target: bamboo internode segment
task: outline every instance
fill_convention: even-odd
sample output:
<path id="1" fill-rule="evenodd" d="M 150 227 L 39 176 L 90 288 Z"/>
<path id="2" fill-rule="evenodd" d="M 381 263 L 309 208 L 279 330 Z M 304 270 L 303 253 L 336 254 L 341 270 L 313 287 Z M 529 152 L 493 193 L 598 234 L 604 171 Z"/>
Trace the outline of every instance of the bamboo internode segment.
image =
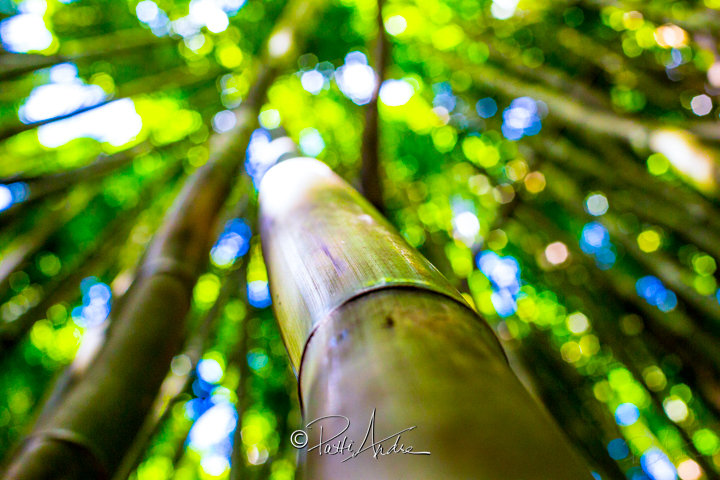
<path id="1" fill-rule="evenodd" d="M 304 343 L 315 327 L 334 309 L 355 297 L 371 291 L 394 286 L 416 287 L 438 292 L 466 304 L 459 292 L 421 255 L 357 192 L 322 162 L 309 158 L 297 158 L 277 164 L 265 175 L 260 186 L 260 202 L 261 232 L 264 254 L 267 260 L 273 301 L 293 366 L 298 372 Z"/>
<path id="2" fill-rule="evenodd" d="M 266 174 L 260 186 L 261 233 L 275 311 L 293 363 L 298 372 L 306 423 L 330 415 L 348 417 L 349 428 L 330 443 L 334 444 L 344 437 L 353 442 L 353 451 L 330 455 L 319 452 L 317 434 L 322 425 L 325 441 L 343 429 L 346 419 L 328 418 L 307 430 L 306 460 L 307 479 L 435 479 L 572 480 L 593 478 L 586 467 L 569 446 L 558 428 L 538 406 L 511 371 L 501 348 L 490 327 L 466 304 L 457 290 L 349 185 L 318 160 L 302 158 L 279 163 Z M 414 426 L 396 442 L 431 455 L 393 454 L 376 458 L 374 450 L 359 452 L 373 417 L 375 442 Z M 393 446 L 395 436 L 382 445 L 385 453 Z"/>

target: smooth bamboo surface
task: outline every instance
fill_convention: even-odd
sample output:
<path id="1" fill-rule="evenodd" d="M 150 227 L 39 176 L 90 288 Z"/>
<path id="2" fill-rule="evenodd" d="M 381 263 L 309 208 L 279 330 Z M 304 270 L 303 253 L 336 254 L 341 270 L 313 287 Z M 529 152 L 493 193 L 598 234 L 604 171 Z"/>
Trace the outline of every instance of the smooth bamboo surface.
<path id="1" fill-rule="evenodd" d="M 303 450 L 306 479 L 386 479 L 571 480 L 592 478 L 588 469 L 568 444 L 559 429 L 515 377 L 491 328 L 465 303 L 461 296 L 422 255 L 406 243 L 387 221 L 348 184 L 318 160 L 304 158 L 285 161 L 269 170 L 260 186 L 261 234 L 275 312 L 287 347 L 298 375 L 305 424 L 327 415 L 341 415 L 350 421 L 349 429 L 318 449 L 320 426 L 326 442 L 345 427 L 345 418 L 326 418 L 305 431 L 307 442 Z M 360 450 L 373 442 L 364 440 L 374 411 L 374 441 L 392 437 L 381 445 L 385 454 L 395 445 L 395 433 L 411 427 L 417 427 L 401 434 L 396 446 L 412 446 L 415 453 L 376 455 L 377 449 Z M 336 452 L 343 437 L 347 437 L 344 447 L 353 441 L 353 451 Z"/>
<path id="2" fill-rule="evenodd" d="M 319 455 L 317 450 L 307 453 L 307 479 L 393 479 L 574 480 L 592 478 L 588 469 L 571 449 L 554 421 L 538 406 L 512 372 L 499 349 L 492 332 L 469 308 L 436 293 L 417 289 L 393 288 L 369 293 L 349 302 L 331 314 L 310 340 L 304 357 L 301 384 L 305 407 L 305 422 L 327 415 L 344 415 L 351 420 L 350 430 L 342 435 L 355 440 L 356 452 L 367 431 L 371 414 L 375 408 L 375 439 L 379 440 L 413 426 L 418 427 L 402 434 L 399 442 L 418 452 L 429 451 L 430 455 L 396 454 L 373 458 L 374 452 L 369 450 L 346 462 L 338 455 Z M 337 432 L 338 421 L 324 423 L 324 439 Z M 319 439 L 316 427 L 309 437 L 309 447 L 318 445 Z M 384 453 L 394 444 L 394 437 L 382 444 Z"/>
<path id="3" fill-rule="evenodd" d="M 438 292 L 465 304 L 464 299 L 428 261 L 408 244 L 400 234 L 357 192 L 322 162 L 309 158 L 295 158 L 278 164 L 268 171 L 260 186 L 260 221 L 264 255 L 267 260 L 273 302 L 293 366 L 298 370 L 304 344 L 311 332 L 330 312 L 355 296 L 389 286 L 415 286 Z"/>

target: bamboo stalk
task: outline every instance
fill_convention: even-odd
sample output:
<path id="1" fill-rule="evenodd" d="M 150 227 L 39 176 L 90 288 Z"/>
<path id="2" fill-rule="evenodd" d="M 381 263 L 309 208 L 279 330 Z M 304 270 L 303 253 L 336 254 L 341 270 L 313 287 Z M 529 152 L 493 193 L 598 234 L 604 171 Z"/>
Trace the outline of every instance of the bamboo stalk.
<path id="1" fill-rule="evenodd" d="M 195 74 L 187 65 L 133 80 L 118 86 L 113 97 L 97 104 L 51 118 L 30 123 L 24 123 L 16 118 L 11 122 L 4 122 L 0 128 L 0 141 L 23 132 L 45 125 L 73 117 L 80 114 L 97 109 L 119 98 L 126 98 L 141 94 L 155 92 L 163 88 L 174 87 L 188 87 L 215 78 L 222 72 L 221 68 L 215 65 L 202 75 Z"/>
<path id="2" fill-rule="evenodd" d="M 137 156 L 150 150 L 151 146 L 147 141 L 127 151 L 123 151 L 112 155 L 101 154 L 90 164 L 70 171 L 44 176 L 25 178 L 17 176 L 3 180 L 5 183 L 18 182 L 23 182 L 27 193 L 22 202 L 16 203 L 0 214 L 3 221 L 7 222 L 16 217 L 32 205 L 36 205 L 38 200 L 63 191 L 77 184 L 101 178 L 116 171 L 129 163 Z"/>
<path id="3" fill-rule="evenodd" d="M 385 29 L 382 14 L 383 0 L 378 0 L 377 7 L 376 25 L 378 29 L 374 54 L 376 79 L 376 83 L 370 103 L 365 107 L 365 126 L 363 132 L 361 147 L 361 169 L 360 173 L 361 191 L 374 207 L 380 211 L 384 211 L 379 138 L 380 137 L 378 103 L 379 91 L 385 76 L 385 71 L 390 49 L 390 43 L 385 34 Z"/>
<path id="4" fill-rule="evenodd" d="M 57 55 L 50 56 L 9 53 L 0 57 L 0 80 L 6 80 L 21 74 L 67 62 L 90 60 L 97 57 L 115 55 L 139 51 L 152 46 L 170 44 L 176 41 L 170 37 L 160 38 L 141 28 L 133 28 L 131 29 L 121 30 L 98 36 L 67 41 L 62 43 Z"/>
<path id="5" fill-rule="evenodd" d="M 44 475 L 57 475 L 58 446 L 70 451 L 62 455 L 67 461 L 89 467 L 82 457 L 89 454 L 94 460 L 92 475 L 105 479 L 115 470 L 138 429 L 166 371 L 167 365 L 181 342 L 183 331 L 182 319 L 188 310 L 192 286 L 205 257 L 201 254 L 208 246 L 207 234 L 225 192 L 224 184 L 231 175 L 216 168 L 205 168 L 188 184 L 167 223 L 152 245 L 142 273 L 135 282 L 124 309 L 114 316 L 114 331 L 105 347 L 82 380 L 40 429 L 34 432 L 9 470 L 9 478 L 33 478 Z M 127 358 L 126 352 L 132 352 L 132 358 Z"/>
<path id="6" fill-rule="evenodd" d="M 464 301 L 457 291 L 384 220 L 361 196 L 323 164 L 313 159 L 292 159 L 271 168 L 260 185 L 261 233 L 276 314 L 293 365 L 298 373 L 304 413 L 307 422 L 324 415 L 344 415 L 352 421 L 346 436 L 360 443 L 374 408 L 376 425 L 385 434 L 417 425 L 417 430 L 403 435 L 400 443 L 416 445 L 415 451 L 431 451 L 431 456 L 398 455 L 377 460 L 366 453 L 342 464 L 339 457 L 308 452 L 306 469 L 309 478 L 397 478 L 400 474 L 417 478 L 447 478 L 564 479 L 590 478 L 590 473 L 566 443 L 558 429 L 539 408 L 512 373 L 492 331 Z M 325 423 L 326 428 L 338 428 L 338 424 Z"/>
<path id="7" fill-rule="evenodd" d="M 191 175 L 149 248 L 140 273 L 131 286 L 121 309 L 113 312 L 113 331 L 103 349 L 80 383 L 76 385 L 50 419 L 32 433 L 8 469 L 8 479 L 24 480 L 71 471 L 74 478 L 110 478 L 120 465 L 151 407 L 167 371 L 170 361 L 182 343 L 192 290 L 212 244 L 210 232 L 244 156 L 243 152 L 256 123 L 257 114 L 268 87 L 279 71 L 288 66 L 302 46 L 302 36 L 316 10 L 301 2 L 293 2 L 270 35 L 262 57 L 264 61 L 255 84 L 244 103 L 234 111 L 238 121 L 233 129 L 210 139 L 211 159 Z"/>
<path id="8" fill-rule="evenodd" d="M 270 77 L 266 76 L 256 86 L 251 99 L 240 108 L 242 123 L 231 132 L 233 139 L 224 140 L 224 149 L 216 151 L 212 161 L 197 170 L 189 179 L 148 250 L 140 275 L 136 279 L 121 310 L 113 313 L 113 331 L 104 348 L 79 384 L 75 387 L 46 423 L 32 434 L 8 470 L 8 479 L 29 479 L 44 475 L 54 475 L 74 465 L 79 473 L 74 478 L 109 478 L 119 465 L 141 426 L 166 373 L 170 361 L 181 344 L 185 329 L 183 320 L 189 308 L 193 284 L 205 263 L 211 243 L 210 233 L 218 211 L 222 206 L 242 156 L 237 155 L 238 146 L 247 142 L 253 124 L 247 121 L 259 107 L 259 100 L 267 87 Z M 92 462 L 85 460 L 90 455 Z"/>
<path id="9" fill-rule="evenodd" d="M 231 480 L 246 480 L 250 477 L 246 463 L 247 458 L 243 447 L 242 436 L 242 414 L 247 410 L 250 405 L 250 396 L 247 387 L 251 386 L 252 373 L 249 367 L 247 357 L 249 342 L 247 327 L 248 322 L 243 322 L 241 329 L 241 335 L 238 348 L 233 354 L 238 365 L 240 373 L 240 377 L 236 391 L 237 402 L 236 405 L 238 420 L 233 438 L 233 448 L 230 459 L 231 467 L 229 478 Z M 252 312 L 253 308 L 251 306 L 249 312 Z"/>
<path id="10" fill-rule="evenodd" d="M 148 443 L 171 411 L 172 405 L 180 395 L 188 390 L 191 384 L 191 372 L 180 378 L 170 373 L 163 383 L 160 394 L 156 399 L 154 405 L 143 426 L 135 439 L 132 447 L 115 475 L 114 480 L 126 480 L 142 459 L 142 454 Z M 243 262 L 241 266 L 234 266 L 232 270 L 226 273 L 218 298 L 211 308 L 203 315 L 197 327 L 185 346 L 184 353 L 190 360 L 191 366 L 195 368 L 203 353 L 208 347 L 208 340 L 215 330 L 223 309 L 232 295 L 240 288 L 245 275 L 247 262 Z M 224 215 L 225 219 L 241 217 L 245 211 L 246 202 L 241 201 L 236 204 L 229 215 Z"/>

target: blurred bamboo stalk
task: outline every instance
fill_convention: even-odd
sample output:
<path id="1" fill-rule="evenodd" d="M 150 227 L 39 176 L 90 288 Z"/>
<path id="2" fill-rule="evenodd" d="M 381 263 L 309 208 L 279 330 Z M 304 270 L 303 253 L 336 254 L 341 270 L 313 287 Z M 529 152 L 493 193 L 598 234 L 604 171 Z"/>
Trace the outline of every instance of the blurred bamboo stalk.
<path id="1" fill-rule="evenodd" d="M 266 74 L 259 79 L 247 101 L 239 109 L 240 122 L 218 142 L 224 147 L 215 151 L 210 161 L 191 175 L 149 248 L 140 273 L 131 286 L 122 309 L 113 312 L 113 331 L 105 346 L 80 382 L 75 386 L 49 419 L 32 434 L 8 470 L 8 479 L 29 479 L 72 471 L 70 478 L 109 478 L 118 467 L 140 428 L 166 374 L 170 361 L 180 346 L 185 332 L 184 319 L 189 309 L 194 283 L 205 264 L 212 241 L 213 226 L 243 157 L 238 151 L 240 146 L 247 143 L 261 99 L 272 77 Z"/>
<path id="2" fill-rule="evenodd" d="M 361 169 L 360 173 L 361 191 L 374 207 L 380 211 L 384 210 L 380 156 L 380 134 L 378 105 L 380 88 L 385 78 L 385 72 L 390 50 L 390 42 L 386 37 L 382 14 L 384 0 L 378 0 L 376 21 L 377 29 L 377 35 L 375 43 L 374 54 L 376 81 L 371 100 L 365 108 L 365 124 L 363 132 L 361 147 Z"/>
<path id="3" fill-rule="evenodd" d="M 211 308 L 202 315 L 197 326 L 185 346 L 183 354 L 189 358 L 192 369 L 182 377 L 172 373 L 168 374 L 161 387 L 160 392 L 142 428 L 136 437 L 132 446 L 115 475 L 113 480 L 126 480 L 142 459 L 142 455 L 151 439 L 170 414 L 173 405 L 180 395 L 188 390 L 191 384 L 192 374 L 203 354 L 208 348 L 209 338 L 215 331 L 223 310 L 229 300 L 240 288 L 244 282 L 247 265 L 247 261 L 237 259 L 241 264 L 224 271 L 223 283 L 217 299 Z M 226 220 L 243 216 L 246 211 L 247 201 L 241 201 L 236 203 L 232 209 L 223 216 Z"/>
<path id="4" fill-rule="evenodd" d="M 74 62 L 94 59 L 98 57 L 142 52 L 149 47 L 167 45 L 173 45 L 175 40 L 169 37 L 160 38 L 145 29 L 138 28 L 121 30 L 97 36 L 66 41 L 62 43 L 57 54 L 50 56 L 9 53 L 0 57 L 0 80 L 6 80 L 25 73 L 66 62 Z"/>
<path id="5" fill-rule="evenodd" d="M 588 470 L 564 441 L 561 433 L 535 403 L 513 374 L 491 329 L 469 308 L 459 293 L 356 192 L 327 167 L 314 159 L 294 159 L 279 163 L 266 174 L 260 186 L 261 236 L 270 279 L 273 304 L 291 360 L 299 376 L 305 420 L 310 421 L 325 415 L 344 415 L 351 420 L 347 438 L 361 440 L 371 413 L 383 432 L 418 426 L 398 443 L 415 444 L 415 451 L 431 451 L 431 456 L 398 455 L 378 461 L 367 453 L 344 464 L 340 458 L 308 451 L 306 468 L 309 478 L 397 478 L 400 473 L 418 478 L 453 478 L 480 477 L 514 479 L 566 479 L 591 478 Z"/>
<path id="6" fill-rule="evenodd" d="M 196 85 L 209 80 L 213 80 L 224 70 L 214 63 L 207 71 L 200 75 L 196 74 L 191 68 L 186 65 L 133 80 L 117 86 L 113 96 L 98 104 L 82 108 L 72 112 L 55 117 L 30 123 L 24 123 L 15 117 L 12 122 L 4 122 L 0 128 L 0 141 L 23 132 L 45 125 L 73 117 L 102 107 L 119 98 L 127 98 L 137 95 L 161 91 L 169 87 L 183 88 Z M 212 90 L 216 88 L 213 83 Z"/>

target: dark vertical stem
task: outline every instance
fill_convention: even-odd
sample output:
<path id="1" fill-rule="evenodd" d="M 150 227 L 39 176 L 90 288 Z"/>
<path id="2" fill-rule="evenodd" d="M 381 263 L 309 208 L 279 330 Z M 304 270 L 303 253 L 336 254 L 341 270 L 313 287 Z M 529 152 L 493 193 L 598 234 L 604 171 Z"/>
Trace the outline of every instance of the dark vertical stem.
<path id="1" fill-rule="evenodd" d="M 372 99 L 365 109 L 365 127 L 363 132 L 361 152 L 362 163 L 361 168 L 361 190 L 364 195 L 378 210 L 383 211 L 383 193 L 380 166 L 378 95 L 380 87 L 384 79 L 384 74 L 389 52 L 389 43 L 386 38 L 382 15 L 383 0 L 378 0 L 377 26 L 378 30 L 374 54 L 376 77 L 376 83 Z"/>

